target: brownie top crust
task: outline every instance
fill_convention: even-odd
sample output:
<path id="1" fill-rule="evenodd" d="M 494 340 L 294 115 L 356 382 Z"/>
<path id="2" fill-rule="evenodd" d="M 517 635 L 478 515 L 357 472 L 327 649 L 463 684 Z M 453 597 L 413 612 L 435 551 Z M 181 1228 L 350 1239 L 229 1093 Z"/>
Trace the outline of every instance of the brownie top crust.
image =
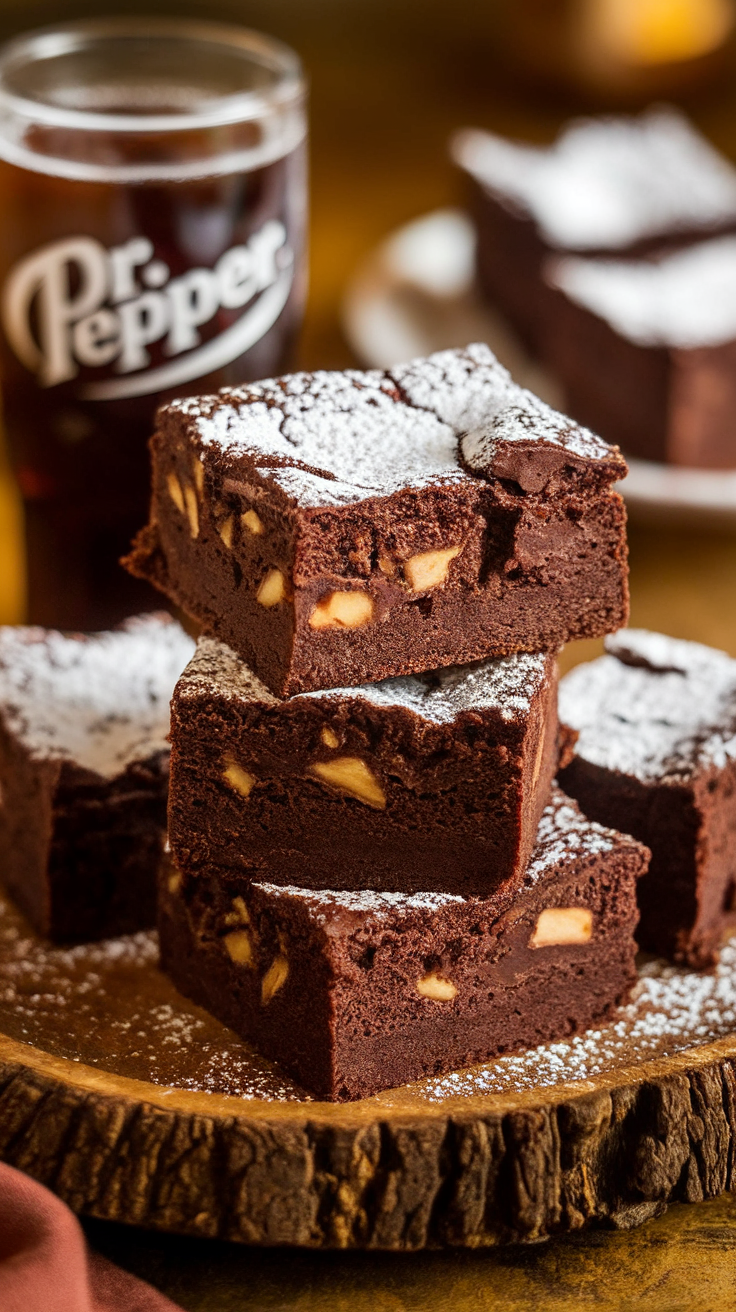
<path id="1" fill-rule="evenodd" d="M 660 346 L 685 349 L 718 345 L 736 339 L 736 236 L 724 236 L 699 243 L 655 260 L 605 260 L 570 257 L 547 260 L 544 271 L 546 280 L 576 303 L 605 320 L 621 335 L 642 346 Z"/>
<path id="2" fill-rule="evenodd" d="M 550 147 L 536 147 L 470 128 L 457 134 L 451 145 L 454 161 L 485 187 L 532 218 L 549 244 L 564 250 L 620 250 L 646 239 L 699 228 L 705 231 L 736 221 L 736 170 L 677 112 L 659 107 L 632 118 L 610 117 L 576 120 L 569 124 Z"/>
<path id="3" fill-rule="evenodd" d="M 0 627 L 0 715 L 8 732 L 22 742 L 35 760 L 69 761 L 105 779 L 114 778 L 132 764 L 167 750 L 170 719 L 169 703 L 176 680 L 194 650 L 194 644 L 175 620 L 162 612 L 129 619 L 117 630 L 89 635 L 69 635 L 37 627 Z"/>
<path id="4" fill-rule="evenodd" d="M 432 723 L 451 723 L 464 713 L 480 710 L 494 710 L 507 722 L 522 721 L 531 708 L 534 699 L 548 679 L 549 655 L 520 653 L 505 658 L 491 659 L 468 666 L 449 668 L 417 675 L 396 677 L 360 686 L 313 691 L 288 698 L 290 705 L 309 699 L 362 700 L 378 707 L 399 708 Z M 233 650 L 219 640 L 201 636 L 195 654 L 177 684 L 177 699 L 205 697 L 277 706 L 283 704 L 266 687 Z"/>
<path id="5" fill-rule="evenodd" d="M 515 384 L 486 345 L 476 343 L 463 350 L 449 350 L 387 370 L 302 373 L 223 391 L 216 395 L 175 400 L 158 413 L 162 430 L 182 428 L 210 459 L 221 457 L 236 473 L 240 458 L 252 463 L 264 480 L 276 485 L 299 507 L 343 506 L 410 488 L 516 475 L 509 465 L 510 450 L 525 467 L 534 456 L 595 465 L 609 479 L 623 477 L 627 468 L 618 451 Z"/>
<path id="6" fill-rule="evenodd" d="M 702 645 L 640 630 L 623 630 L 606 640 L 607 655 L 576 667 L 565 676 L 560 685 L 559 708 L 561 719 L 580 732 L 575 754 L 594 765 L 631 776 L 643 782 L 686 783 L 703 770 L 723 767 L 729 759 L 736 759 L 736 662 L 725 653 Z"/>
<path id="7" fill-rule="evenodd" d="M 511 891 L 501 889 L 490 898 L 478 899 L 490 918 L 505 911 L 513 901 L 569 861 L 598 857 L 624 842 L 636 847 L 635 842 L 583 816 L 575 802 L 569 798 L 555 785 L 539 826 L 535 847 L 521 888 Z M 408 894 L 396 892 L 309 890 L 287 886 L 278 886 L 262 881 L 254 886 L 262 888 L 272 897 L 298 897 L 327 933 L 340 933 L 346 916 L 370 917 L 373 921 L 390 920 L 396 928 L 397 916 L 413 917 L 417 912 L 431 912 L 449 904 L 464 904 L 467 900 L 452 894 L 427 892 Z"/>

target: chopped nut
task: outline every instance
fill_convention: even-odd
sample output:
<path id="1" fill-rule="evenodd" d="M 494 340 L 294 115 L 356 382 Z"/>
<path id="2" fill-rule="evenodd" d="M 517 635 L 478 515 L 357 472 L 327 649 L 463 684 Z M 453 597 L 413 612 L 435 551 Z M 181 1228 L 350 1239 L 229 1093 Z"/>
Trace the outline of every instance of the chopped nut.
<path id="1" fill-rule="evenodd" d="M 285 956 L 281 955 L 275 958 L 262 980 L 261 997 L 264 1005 L 269 1002 L 286 981 L 289 969 L 288 962 Z"/>
<path id="2" fill-rule="evenodd" d="M 193 455 L 192 460 L 192 467 L 194 480 L 197 491 L 200 497 L 203 495 L 204 485 L 204 467 L 202 461 L 197 455 Z"/>
<path id="3" fill-rule="evenodd" d="M 408 559 L 404 564 L 404 576 L 412 591 L 423 591 L 434 587 L 446 581 L 450 563 L 462 550 L 462 545 L 458 545 L 445 549 L 435 550 L 417 554 Z"/>
<path id="4" fill-rule="evenodd" d="M 376 809 L 384 809 L 386 805 L 385 793 L 375 776 L 360 758 L 347 756 L 343 756 L 328 762 L 315 762 L 310 768 L 310 772 L 335 789 L 347 793 L 362 802 Z"/>
<path id="5" fill-rule="evenodd" d="M 315 629 L 334 628 L 354 628 L 364 625 L 372 619 L 374 607 L 373 600 L 367 593 L 359 591 L 337 591 L 331 593 L 316 604 L 309 618 L 309 626 Z"/>
<path id="6" fill-rule="evenodd" d="M 259 516 L 255 510 L 251 509 L 241 515 L 241 523 L 245 529 L 254 535 L 261 535 L 264 531 L 264 526 Z"/>
<path id="7" fill-rule="evenodd" d="M 231 757 L 225 757 L 225 766 L 222 777 L 232 788 L 244 797 L 247 798 L 256 782 L 256 777 L 244 769 Z"/>
<path id="8" fill-rule="evenodd" d="M 335 732 L 330 727 L 323 727 L 321 734 L 321 739 L 324 745 L 333 750 L 339 746 L 339 739 Z"/>
<path id="9" fill-rule="evenodd" d="M 379 556 L 378 561 L 379 570 L 387 577 L 392 578 L 395 576 L 397 567 L 396 562 L 387 556 Z"/>
<path id="10" fill-rule="evenodd" d="M 190 528 L 191 538 L 196 539 L 199 534 L 199 515 L 196 494 L 193 487 L 189 484 L 185 484 L 183 490 L 185 505 Z"/>
<path id="11" fill-rule="evenodd" d="M 455 998 L 458 990 L 455 984 L 433 972 L 418 980 L 416 984 L 416 990 L 420 995 L 438 1001 L 449 1001 Z"/>
<path id="12" fill-rule="evenodd" d="M 232 901 L 233 909 L 239 914 L 240 918 L 244 924 L 250 924 L 250 916 L 244 900 L 241 896 L 236 896 Z"/>
<path id="13" fill-rule="evenodd" d="M 232 901 L 233 910 L 225 916 L 225 923 L 229 925 L 250 924 L 250 917 L 243 898 L 237 895 Z"/>
<path id="14" fill-rule="evenodd" d="M 231 514 L 218 528 L 218 532 L 224 544 L 228 550 L 232 548 L 233 524 L 233 517 Z"/>
<path id="15" fill-rule="evenodd" d="M 247 929 L 238 929 L 224 936 L 223 941 L 225 947 L 233 962 L 240 965 L 249 966 L 253 965 L 253 953 L 250 935 Z"/>
<path id="16" fill-rule="evenodd" d="M 167 486 L 170 497 L 181 514 L 185 514 L 185 509 L 184 498 L 180 482 L 175 472 L 170 472 L 167 477 Z"/>
<path id="17" fill-rule="evenodd" d="M 274 567 L 266 575 L 262 581 L 257 593 L 257 600 L 263 607 L 270 608 L 276 606 L 286 597 L 286 587 L 284 575 L 280 569 Z"/>
<path id="18" fill-rule="evenodd" d="M 175 895 L 179 890 L 181 885 L 182 879 L 180 872 L 176 870 L 169 875 L 168 882 L 168 890 L 170 894 Z"/>
<path id="19" fill-rule="evenodd" d="M 537 948 L 558 945 L 586 944 L 591 939 L 592 933 L 593 917 L 590 909 L 581 907 L 546 908 L 539 916 L 530 941 L 530 947 Z"/>

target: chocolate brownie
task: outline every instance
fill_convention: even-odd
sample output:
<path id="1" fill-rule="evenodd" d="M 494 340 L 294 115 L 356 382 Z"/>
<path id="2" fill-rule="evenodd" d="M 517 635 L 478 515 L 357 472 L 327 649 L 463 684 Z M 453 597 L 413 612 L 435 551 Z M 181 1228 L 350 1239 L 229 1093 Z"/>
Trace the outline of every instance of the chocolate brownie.
<path id="1" fill-rule="evenodd" d="M 736 229 L 736 171 L 680 114 L 669 108 L 655 108 L 637 117 L 585 119 L 570 122 L 552 145 L 540 148 L 476 130 L 461 131 L 452 142 L 452 155 L 469 182 L 478 235 L 477 264 L 480 285 L 491 301 L 506 313 L 529 348 L 544 355 L 546 323 L 554 309 L 542 278 L 542 267 L 549 254 L 639 255 Z"/>
<path id="2" fill-rule="evenodd" d="M 299 695 L 283 701 L 273 696 L 231 649 L 214 639 L 201 638 L 195 656 L 176 686 L 172 706 L 169 836 L 175 858 L 189 874 L 213 864 L 238 868 L 249 878 L 316 888 L 436 891 L 485 896 L 501 884 L 521 879 L 560 758 L 568 759 L 569 730 L 558 732 L 556 657 L 524 654 L 424 675 L 398 678 L 359 687 Z"/>
<path id="3" fill-rule="evenodd" d="M 560 684 L 560 712 L 580 733 L 575 759 L 560 777 L 565 789 L 578 799 L 586 814 L 634 835 L 652 850 L 651 866 L 639 886 L 641 920 L 637 937 L 644 948 L 699 968 L 715 961 L 718 945 L 734 911 L 736 890 L 736 660 L 706 646 L 633 629 L 607 640 L 608 655 L 572 670 Z"/>
<path id="4" fill-rule="evenodd" d="M 736 236 L 722 236 L 652 260 L 602 260 L 568 257 L 547 262 L 544 275 L 556 294 L 556 315 L 544 351 L 564 389 L 568 408 L 582 421 L 593 425 L 609 440 L 617 442 L 631 455 L 689 466 L 736 468 Z"/>
<path id="5" fill-rule="evenodd" d="M 625 511 L 613 484 L 627 470 L 619 453 L 515 385 L 486 346 L 444 352 L 388 371 L 299 374 L 205 397 L 178 400 L 161 409 L 153 442 L 153 498 L 150 524 L 140 535 L 126 566 L 155 584 L 215 636 L 230 644 L 277 696 L 343 686 L 521 651 L 554 650 L 567 639 L 603 634 L 624 624 L 627 611 Z"/>
<path id="6" fill-rule="evenodd" d="M 131 619 L 117 630 L 83 637 L 37 628 L 0 628 L 0 878 L 38 932 L 58 940 L 92 939 L 129 932 L 154 924 L 156 877 L 165 831 L 169 751 L 169 702 L 176 679 L 192 653 L 194 645 L 175 621 L 161 613 Z"/>
<path id="7" fill-rule="evenodd" d="M 628 995 L 635 978 L 636 882 L 649 856 L 643 845 L 588 821 L 557 788 L 540 822 L 535 849 L 520 892 L 467 900 L 445 893 L 328 892 L 245 882 L 238 871 L 210 869 L 205 879 L 185 877 L 170 863 L 162 871 L 159 922 L 162 965 L 180 989 L 257 1046 L 320 1098 L 351 1100 L 428 1075 L 441 1073 L 584 1029 L 605 1019 Z"/>

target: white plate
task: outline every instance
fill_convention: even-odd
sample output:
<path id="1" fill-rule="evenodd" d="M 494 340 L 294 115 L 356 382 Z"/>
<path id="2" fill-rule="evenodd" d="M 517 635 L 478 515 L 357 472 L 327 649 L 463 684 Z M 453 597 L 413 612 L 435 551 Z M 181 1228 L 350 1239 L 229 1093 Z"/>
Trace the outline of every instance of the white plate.
<path id="1" fill-rule="evenodd" d="M 565 410 L 562 388 L 552 375 L 529 359 L 504 319 L 482 304 L 474 292 L 474 233 L 470 221 L 460 210 L 438 210 L 401 228 L 383 242 L 357 272 L 348 289 L 343 306 L 344 327 L 351 346 L 367 366 L 383 368 L 440 349 L 463 346 L 474 340 L 485 340 L 518 381 L 557 408 Z M 620 487 L 631 513 L 638 517 L 736 528 L 736 471 L 713 471 L 671 466 L 629 458 L 629 476 Z"/>

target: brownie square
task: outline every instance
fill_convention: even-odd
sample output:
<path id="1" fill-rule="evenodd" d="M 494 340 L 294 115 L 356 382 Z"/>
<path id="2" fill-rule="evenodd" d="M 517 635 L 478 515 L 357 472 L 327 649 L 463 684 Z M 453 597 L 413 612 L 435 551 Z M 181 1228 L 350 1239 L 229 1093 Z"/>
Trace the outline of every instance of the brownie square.
<path id="1" fill-rule="evenodd" d="M 649 260 L 600 260 L 569 257 L 548 261 L 543 270 L 556 298 L 556 312 L 545 346 L 545 356 L 564 387 L 567 405 L 575 415 L 633 455 L 688 466 L 718 468 L 736 468 L 736 236 L 724 236 Z"/>
<path id="2" fill-rule="evenodd" d="M 714 963 L 726 927 L 732 922 L 736 891 L 736 660 L 706 646 L 632 629 L 607 640 L 607 656 L 575 668 L 560 682 L 560 714 L 580 732 L 575 756 L 560 780 L 591 817 L 632 834 L 652 850 L 651 864 L 639 887 L 641 919 L 637 936 L 643 948 L 699 968 Z"/>
<path id="3" fill-rule="evenodd" d="M 464 130 L 452 142 L 452 155 L 468 181 L 478 237 L 477 264 L 479 282 L 487 297 L 507 315 L 529 348 L 544 356 L 548 325 L 554 330 L 555 309 L 541 271 L 550 254 L 638 256 L 736 229 L 736 171 L 684 117 L 672 109 L 658 107 L 634 117 L 607 117 L 571 121 L 551 145 L 541 147 L 509 140 L 484 131 Z"/>
<path id="4" fill-rule="evenodd" d="M 524 654 L 420 676 L 403 677 L 361 687 L 302 694 L 283 701 L 273 696 L 231 649 L 214 639 L 201 638 L 194 658 L 176 685 L 172 706 L 169 836 L 175 860 L 191 875 L 214 864 L 238 869 L 248 878 L 312 888 L 436 891 L 484 897 L 501 884 L 521 880 L 561 754 L 568 760 L 569 731 L 558 731 L 556 657 Z"/>
<path id="5" fill-rule="evenodd" d="M 1 628 L 0 637 L 0 878 L 38 933 L 59 940 L 94 939 L 133 931 L 155 924 L 156 876 L 165 835 L 169 752 L 169 702 L 176 680 L 195 645 L 168 615 L 156 614 L 133 618 L 114 631 L 85 636 L 34 628 Z"/>
<path id="6" fill-rule="evenodd" d="M 406 894 L 315 890 L 247 883 L 237 871 L 211 868 L 205 878 L 188 878 L 167 862 L 162 871 L 159 922 L 162 965 L 180 990 L 252 1042 L 316 1096 L 340 1101 L 366 1097 L 382 1089 L 487 1060 L 492 1056 L 569 1035 L 601 1022 L 626 998 L 635 979 L 636 882 L 649 858 L 644 846 L 586 820 L 571 801 L 556 789 L 540 823 L 533 856 L 517 896 L 502 891 L 487 899 L 464 899 L 445 893 Z"/>
<path id="7" fill-rule="evenodd" d="M 449 351 L 387 371 L 299 374 L 163 406 L 152 443 L 153 485 L 151 520 L 125 564 L 171 597 L 210 633 L 231 645 L 275 694 L 284 696 L 319 688 L 342 687 L 520 651 L 554 650 L 567 639 L 599 635 L 621 626 L 627 613 L 625 511 L 612 484 L 626 473 L 620 454 L 516 386 L 485 345 Z"/>

